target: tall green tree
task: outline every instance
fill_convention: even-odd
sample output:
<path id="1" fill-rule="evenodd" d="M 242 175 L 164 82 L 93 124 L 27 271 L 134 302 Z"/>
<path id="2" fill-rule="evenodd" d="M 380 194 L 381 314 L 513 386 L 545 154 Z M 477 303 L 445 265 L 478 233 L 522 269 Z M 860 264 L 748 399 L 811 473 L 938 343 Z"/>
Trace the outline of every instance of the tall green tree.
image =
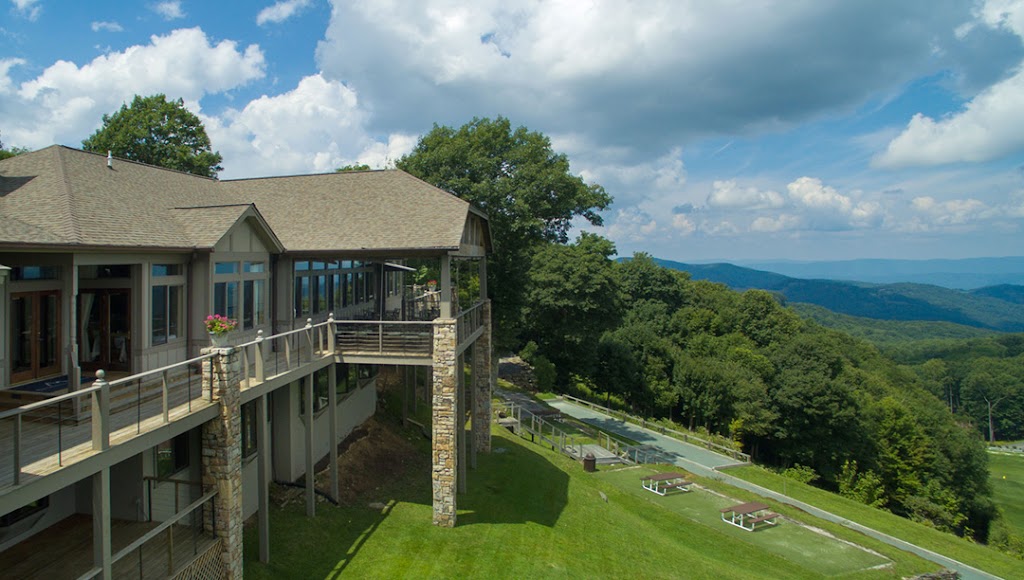
<path id="1" fill-rule="evenodd" d="M 83 148 L 88 151 L 104 154 L 110 151 L 116 156 L 131 160 L 213 178 L 223 169 L 220 165 L 223 156 L 211 150 L 211 142 L 200 119 L 185 107 L 182 99 L 168 101 L 165 95 L 159 94 L 146 97 L 136 95 L 130 105 L 123 105 L 115 114 L 103 116 L 103 126 L 82 142 Z"/>
<path id="2" fill-rule="evenodd" d="M 616 249 L 610 241 L 597 235 L 585 232 L 571 245 L 547 244 L 539 249 L 527 276 L 524 335 L 537 343 L 542 354 L 555 363 L 563 378 L 570 373 L 591 375 L 596 365 L 596 347 L 602 334 L 617 325 L 620 315 L 622 299 L 615 263 L 610 259 Z"/>
<path id="3" fill-rule="evenodd" d="M 493 120 L 477 118 L 457 129 L 437 125 L 421 138 L 414 150 L 396 163 L 397 167 L 475 204 L 488 214 L 494 253 L 488 264 L 489 290 L 494 301 L 495 337 L 498 347 L 515 348 L 522 321 L 521 311 L 525 305 L 525 282 L 535 245 L 541 242 L 566 243 L 573 218 L 581 217 L 592 224 L 601 225 L 603 220 L 597 212 L 608 207 L 612 199 L 601 186 L 587 183 L 580 177 L 572 173 L 567 156 L 553 151 L 548 137 L 524 127 L 513 128 L 508 118 L 499 117 Z"/>

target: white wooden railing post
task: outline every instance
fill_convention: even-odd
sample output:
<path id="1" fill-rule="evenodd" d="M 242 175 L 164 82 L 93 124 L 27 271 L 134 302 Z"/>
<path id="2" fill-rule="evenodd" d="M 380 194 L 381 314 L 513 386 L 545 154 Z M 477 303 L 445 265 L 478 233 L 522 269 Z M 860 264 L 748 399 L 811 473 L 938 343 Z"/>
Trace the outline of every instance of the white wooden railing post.
<path id="1" fill-rule="evenodd" d="M 337 340 L 336 322 L 335 321 L 333 312 L 331 312 L 328 317 L 327 326 L 327 333 L 325 350 L 333 352 L 337 350 L 336 344 Z"/>
<path id="2" fill-rule="evenodd" d="M 162 402 L 163 423 L 165 424 L 169 423 L 169 394 L 168 373 L 165 369 L 161 374 Z"/>
<path id="3" fill-rule="evenodd" d="M 254 372 L 257 384 L 265 382 L 264 353 L 264 342 L 263 329 L 257 331 L 257 335 L 255 347 L 255 359 L 254 363 L 255 365 Z"/>
<path id="4" fill-rule="evenodd" d="M 307 322 L 305 328 L 306 340 L 309 357 L 309 360 L 312 361 L 314 353 L 314 346 L 313 331 L 312 318 L 307 318 Z"/>
<path id="5" fill-rule="evenodd" d="M 96 373 L 96 380 L 92 386 L 100 388 L 92 392 L 92 412 L 91 416 L 92 434 L 92 448 L 96 451 L 103 451 L 109 448 L 110 423 L 109 394 L 109 385 L 105 379 L 105 371 L 99 369 Z"/>
<path id="6" fill-rule="evenodd" d="M 21 433 L 22 429 L 21 412 L 14 416 L 13 430 L 13 485 L 20 485 L 20 472 L 21 462 L 20 457 L 21 453 Z"/>

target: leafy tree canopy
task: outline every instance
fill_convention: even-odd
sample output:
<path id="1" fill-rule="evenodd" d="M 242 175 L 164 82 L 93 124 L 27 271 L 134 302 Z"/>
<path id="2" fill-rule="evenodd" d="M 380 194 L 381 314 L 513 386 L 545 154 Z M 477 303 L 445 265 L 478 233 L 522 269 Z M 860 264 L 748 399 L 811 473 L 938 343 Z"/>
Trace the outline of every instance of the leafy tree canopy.
<path id="1" fill-rule="evenodd" d="M 211 151 L 211 143 L 203 125 L 197 116 L 184 107 L 183 99 L 168 101 L 163 93 L 148 97 L 135 96 L 130 106 L 124 104 L 115 114 L 103 116 L 103 126 L 82 142 L 83 148 L 88 151 L 104 154 L 110 151 L 116 156 L 135 161 L 214 178 L 221 169 L 222 156 L 217 152 Z"/>
<path id="2" fill-rule="evenodd" d="M 339 173 L 350 172 L 367 171 L 372 170 L 370 166 L 366 164 L 355 164 L 351 164 L 345 165 L 334 170 Z"/>
<path id="3" fill-rule="evenodd" d="M 598 226 L 603 221 L 597 212 L 610 206 L 611 198 L 601 186 L 584 182 L 582 178 L 571 173 L 567 156 L 552 151 L 550 140 L 543 134 L 520 127 L 513 129 L 509 119 L 499 117 L 493 120 L 477 118 L 458 129 L 437 125 L 419 141 L 415 149 L 397 162 L 397 167 L 475 204 L 488 214 L 495 253 L 489 261 L 489 289 L 495 301 L 496 339 L 499 347 L 514 348 L 521 323 L 521 308 L 524 304 L 525 281 L 534 245 L 540 242 L 566 243 L 573 218 L 579 216 Z"/>
<path id="4" fill-rule="evenodd" d="M 24 153 L 28 152 L 28 149 L 19 147 L 12 147 L 6 149 L 1 139 L 0 142 L 0 160 L 8 158 Z"/>

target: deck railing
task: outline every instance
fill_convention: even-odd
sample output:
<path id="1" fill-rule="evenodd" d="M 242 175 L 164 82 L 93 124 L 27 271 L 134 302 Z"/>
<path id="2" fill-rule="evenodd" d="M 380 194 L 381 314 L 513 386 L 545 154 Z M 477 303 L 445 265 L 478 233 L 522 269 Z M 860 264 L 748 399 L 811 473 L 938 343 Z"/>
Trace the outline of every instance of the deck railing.
<path id="1" fill-rule="evenodd" d="M 117 578 L 170 578 L 203 553 L 214 547 L 217 541 L 216 537 L 210 530 L 215 528 L 216 511 L 212 505 L 218 491 L 211 491 L 198 499 L 183 510 L 163 522 L 112 556 L 112 575 Z M 82 576 L 78 580 L 95 578 L 102 574 L 102 569 L 95 567 Z"/>
<path id="2" fill-rule="evenodd" d="M 462 344 L 475 332 L 483 326 L 483 301 L 478 301 L 472 306 L 460 313 L 457 317 L 457 334 L 458 344 Z"/>
<path id="3" fill-rule="evenodd" d="M 383 355 L 431 355 L 433 350 L 433 323 L 429 321 L 336 321 L 336 345 L 341 352 Z"/>
<path id="4" fill-rule="evenodd" d="M 113 439 L 121 441 L 167 424 L 178 414 L 187 414 L 204 401 L 201 384 L 201 361 L 214 355 L 208 354 L 178 363 L 108 382 L 103 371 L 97 371 L 97 378 L 91 386 L 41 401 L 0 412 L 0 457 L 10 458 L 0 464 L 0 486 L 22 484 L 28 467 L 32 476 L 43 476 L 109 448 Z"/>

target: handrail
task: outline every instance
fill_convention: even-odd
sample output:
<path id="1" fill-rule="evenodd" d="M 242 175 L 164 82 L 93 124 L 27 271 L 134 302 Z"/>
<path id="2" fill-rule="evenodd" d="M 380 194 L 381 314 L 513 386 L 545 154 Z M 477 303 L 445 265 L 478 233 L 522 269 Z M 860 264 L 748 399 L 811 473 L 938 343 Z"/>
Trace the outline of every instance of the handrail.
<path id="1" fill-rule="evenodd" d="M 141 546 L 200 507 L 206 502 L 216 496 L 218 492 L 215 490 L 206 494 L 192 503 L 183 510 L 163 522 L 156 527 L 113 555 L 111 562 L 115 563 Z"/>
<path id="2" fill-rule="evenodd" d="M 50 405 L 83 396 L 100 390 L 99 386 L 91 386 L 86 388 L 74 391 L 50 398 L 10 409 L 0 413 L 0 420 L 7 418 Z"/>
<path id="3" fill-rule="evenodd" d="M 460 312 L 456 317 L 456 319 L 459 319 L 474 311 L 479 308 L 481 308 L 485 300 L 479 299 L 472 304 L 472 305 L 465 309 Z"/>
<path id="4" fill-rule="evenodd" d="M 194 358 L 183 361 L 155 369 L 144 371 L 123 378 L 107 381 L 110 387 L 118 386 L 142 379 L 144 377 L 168 371 L 177 367 L 182 367 L 208 358 L 212 358 L 217 355 L 214 353 L 208 353 Z"/>

